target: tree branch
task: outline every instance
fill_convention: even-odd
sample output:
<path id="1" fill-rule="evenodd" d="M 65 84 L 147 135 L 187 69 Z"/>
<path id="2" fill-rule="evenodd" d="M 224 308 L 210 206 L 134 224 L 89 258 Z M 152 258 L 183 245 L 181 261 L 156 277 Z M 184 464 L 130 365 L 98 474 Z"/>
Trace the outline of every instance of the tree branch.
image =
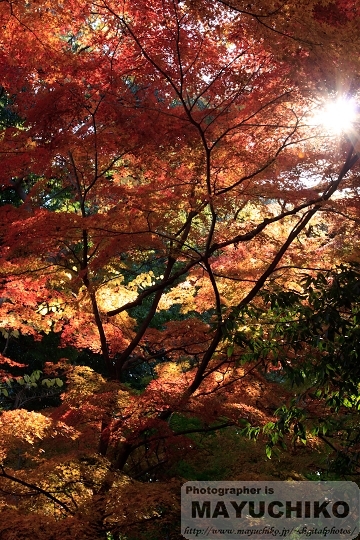
<path id="1" fill-rule="evenodd" d="M 3 465 L 0 465 L 0 476 L 1 476 L 12 481 L 30 489 L 34 490 L 36 493 L 41 494 L 48 498 L 63 508 L 68 514 L 74 515 L 74 512 L 63 502 L 54 496 L 49 492 L 35 485 L 15 477 L 7 473 Z"/>

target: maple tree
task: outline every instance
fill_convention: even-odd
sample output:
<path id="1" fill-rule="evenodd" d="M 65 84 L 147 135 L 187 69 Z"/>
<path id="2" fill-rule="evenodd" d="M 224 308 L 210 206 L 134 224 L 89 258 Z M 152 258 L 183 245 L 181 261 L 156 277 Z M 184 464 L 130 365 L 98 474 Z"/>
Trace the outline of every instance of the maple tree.
<path id="1" fill-rule="evenodd" d="M 35 2 L 2 2 L 0 127 L 1 131 L 1 284 L 0 326 L 5 344 L 1 359 L 2 393 L 0 490 L 5 525 L 0 530 L 5 540 L 11 538 L 14 520 L 18 523 L 17 538 L 71 538 L 80 527 L 84 539 L 126 534 L 140 539 L 142 525 L 160 521 L 167 528 L 178 513 L 179 462 L 193 450 L 195 437 L 225 432 L 230 426 L 250 431 L 275 421 L 274 412 L 290 392 L 263 377 L 269 365 L 277 366 L 276 345 L 280 338 L 260 329 L 255 319 L 265 312 L 261 292 L 268 287 L 278 300 L 282 289 L 304 293 L 299 282 L 304 271 L 332 268 L 334 258 L 345 261 L 358 258 L 358 242 L 348 239 L 359 218 L 356 166 L 359 156 L 356 132 L 338 138 L 314 123 L 313 116 L 321 101 L 338 93 L 356 95 L 359 45 L 358 9 L 354 2 L 258 2 L 256 9 L 242 0 L 209 2 L 159 0 L 118 3 L 108 0 L 39 4 Z M 22 365 L 21 358 L 10 358 L 11 345 L 23 339 L 44 340 L 50 335 L 56 336 L 63 351 L 36 369 Z M 164 495 L 162 486 L 148 483 L 148 496 L 141 498 L 138 481 L 166 479 L 166 467 L 173 472 L 174 482 Z M 100 360 L 95 367 L 81 366 L 78 355 L 65 362 L 68 350 L 89 351 Z M 61 394 L 61 403 L 34 411 L 33 403 Z M 44 524 L 33 524 L 33 512 L 41 514 Z M 287 359 L 297 367 L 289 344 Z M 271 318 L 279 316 L 273 303 Z"/>
<path id="2" fill-rule="evenodd" d="M 358 451 L 358 399 L 359 375 L 357 367 L 358 345 L 358 275 L 359 270 L 358 263 L 343 265 L 331 271 L 319 273 L 315 276 L 308 275 L 303 281 L 303 289 L 300 293 L 292 291 L 288 292 L 265 294 L 266 304 L 272 307 L 263 313 L 267 318 L 270 330 L 267 336 L 267 346 L 271 351 L 271 362 L 279 368 L 282 375 L 289 379 L 296 388 L 296 393 L 290 404 L 282 406 L 277 413 L 279 417 L 276 424 L 268 427 L 276 427 L 268 448 L 269 452 L 279 440 L 283 441 L 285 433 L 293 432 L 295 439 L 301 438 L 305 444 L 309 433 L 316 434 L 335 452 L 331 466 L 333 470 L 337 470 L 344 474 L 355 474 L 359 468 Z M 269 354 L 258 338 L 258 344 L 252 348 L 258 358 L 262 357 L 269 362 Z"/>

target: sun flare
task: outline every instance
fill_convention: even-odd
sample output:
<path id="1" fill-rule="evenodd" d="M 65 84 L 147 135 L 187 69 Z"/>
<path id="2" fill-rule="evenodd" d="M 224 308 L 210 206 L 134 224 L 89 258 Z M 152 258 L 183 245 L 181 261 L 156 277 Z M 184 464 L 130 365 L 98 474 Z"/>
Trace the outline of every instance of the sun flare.
<path id="1" fill-rule="evenodd" d="M 339 134 L 351 130 L 356 116 L 356 104 L 354 100 L 346 97 L 339 97 L 337 99 L 327 102 L 320 111 L 315 114 L 314 119 L 316 125 L 325 127 L 324 128 L 329 132 L 333 134 Z"/>

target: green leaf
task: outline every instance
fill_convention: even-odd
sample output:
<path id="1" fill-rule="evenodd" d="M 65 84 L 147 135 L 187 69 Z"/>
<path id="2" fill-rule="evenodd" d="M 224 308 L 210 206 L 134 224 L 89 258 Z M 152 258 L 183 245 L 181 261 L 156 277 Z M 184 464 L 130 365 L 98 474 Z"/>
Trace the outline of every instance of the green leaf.
<path id="1" fill-rule="evenodd" d="M 266 447 L 266 455 L 268 459 L 271 459 L 272 452 L 272 448 L 268 445 Z"/>
<path id="2" fill-rule="evenodd" d="M 37 381 L 39 380 L 42 373 L 42 372 L 43 371 L 38 370 L 34 371 L 31 375 L 31 380 L 33 381 Z"/>
<path id="3" fill-rule="evenodd" d="M 55 381 L 57 385 L 57 386 L 62 387 L 64 383 L 63 382 L 61 379 L 57 378 L 56 377 Z"/>
<path id="4" fill-rule="evenodd" d="M 229 358 L 233 355 L 234 347 L 233 345 L 232 345 L 228 347 L 227 352 L 227 357 Z"/>

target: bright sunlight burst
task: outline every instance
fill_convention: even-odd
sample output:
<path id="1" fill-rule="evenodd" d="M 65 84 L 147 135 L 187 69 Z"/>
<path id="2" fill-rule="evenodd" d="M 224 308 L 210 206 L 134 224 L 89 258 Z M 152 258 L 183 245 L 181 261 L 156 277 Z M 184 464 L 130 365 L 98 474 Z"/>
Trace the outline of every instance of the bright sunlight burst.
<path id="1" fill-rule="evenodd" d="M 322 125 L 328 131 L 334 134 L 339 134 L 348 131 L 352 128 L 356 116 L 357 110 L 356 104 L 354 100 L 343 96 L 331 101 L 327 102 L 323 109 L 314 115 L 314 121 L 316 125 Z"/>

